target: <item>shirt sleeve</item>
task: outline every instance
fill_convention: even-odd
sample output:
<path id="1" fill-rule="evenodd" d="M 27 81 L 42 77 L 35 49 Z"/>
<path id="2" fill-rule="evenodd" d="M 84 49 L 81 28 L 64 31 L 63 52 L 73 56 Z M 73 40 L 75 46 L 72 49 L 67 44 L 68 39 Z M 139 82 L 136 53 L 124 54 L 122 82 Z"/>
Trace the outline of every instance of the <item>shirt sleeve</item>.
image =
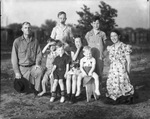
<path id="1" fill-rule="evenodd" d="M 42 58 L 42 54 L 40 46 L 37 40 L 37 49 L 36 53 L 37 51 L 36 56 L 36 65 L 40 65 L 41 63 Z"/>
<path id="2" fill-rule="evenodd" d="M 15 73 L 21 73 L 19 69 L 19 65 L 18 52 L 18 43 L 16 39 L 13 44 L 11 56 L 11 60 L 13 69 Z"/>
<path id="3" fill-rule="evenodd" d="M 66 56 L 66 64 L 70 64 L 71 62 L 71 57 L 70 56 Z"/>
<path id="4" fill-rule="evenodd" d="M 107 38 L 105 32 L 103 32 L 103 40 L 104 44 L 106 44 L 106 40 Z"/>
<path id="5" fill-rule="evenodd" d="M 85 36 L 85 39 L 87 43 L 88 46 L 89 42 L 89 32 L 87 32 Z"/>
<path id="6" fill-rule="evenodd" d="M 51 36 L 49 36 L 53 39 L 56 39 L 56 28 L 54 27 L 51 33 Z"/>

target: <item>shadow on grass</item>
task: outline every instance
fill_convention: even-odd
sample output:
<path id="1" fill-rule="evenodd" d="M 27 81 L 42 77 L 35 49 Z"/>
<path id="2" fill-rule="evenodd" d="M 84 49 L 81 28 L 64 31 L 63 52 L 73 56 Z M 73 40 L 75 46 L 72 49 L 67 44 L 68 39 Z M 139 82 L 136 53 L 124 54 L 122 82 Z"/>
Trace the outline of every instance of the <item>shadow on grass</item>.
<path id="1" fill-rule="evenodd" d="M 150 92 L 150 68 L 147 68 L 141 71 L 135 71 L 131 72 L 130 78 L 131 82 L 132 86 L 133 85 L 138 96 L 138 98 L 137 103 L 144 102 L 150 99 L 150 94 L 149 96 Z"/>

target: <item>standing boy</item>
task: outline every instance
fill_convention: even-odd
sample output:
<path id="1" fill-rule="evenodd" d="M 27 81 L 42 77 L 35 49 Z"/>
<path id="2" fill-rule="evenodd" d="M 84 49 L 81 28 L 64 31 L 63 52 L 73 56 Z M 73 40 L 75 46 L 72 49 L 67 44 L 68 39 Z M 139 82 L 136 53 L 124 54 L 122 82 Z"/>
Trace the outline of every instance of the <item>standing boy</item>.
<path id="1" fill-rule="evenodd" d="M 100 78 L 102 77 L 103 63 L 103 56 L 104 44 L 106 40 L 106 34 L 102 31 L 100 29 L 100 23 L 99 18 L 100 17 L 97 16 L 93 17 L 91 25 L 92 25 L 93 29 L 91 31 L 87 32 L 86 36 L 85 34 L 85 38 L 87 41 L 88 45 L 92 48 L 92 52 L 93 56 L 96 60 L 96 69 L 95 67 L 96 72 L 99 76 Z"/>
<path id="2" fill-rule="evenodd" d="M 67 26 L 65 23 L 67 19 L 66 14 L 66 13 L 62 11 L 58 13 L 58 21 L 57 25 L 53 28 L 50 38 L 51 36 L 52 39 L 59 40 L 64 44 L 64 47 L 67 52 L 70 51 L 70 46 L 72 43 L 73 36 L 72 32 L 71 27 Z"/>

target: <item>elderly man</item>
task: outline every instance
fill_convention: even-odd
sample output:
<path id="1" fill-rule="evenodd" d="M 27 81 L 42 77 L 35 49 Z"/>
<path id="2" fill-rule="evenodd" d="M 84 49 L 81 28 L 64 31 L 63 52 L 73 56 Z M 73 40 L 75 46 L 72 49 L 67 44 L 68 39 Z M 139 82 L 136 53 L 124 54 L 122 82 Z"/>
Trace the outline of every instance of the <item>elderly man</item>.
<path id="1" fill-rule="evenodd" d="M 14 44 L 13 42 L 12 53 L 11 60 L 14 72 L 15 72 L 15 76 L 16 80 L 18 80 L 25 79 L 27 83 L 28 81 L 28 86 L 27 90 L 29 87 L 33 87 L 31 88 L 34 89 L 34 93 L 37 94 L 41 89 L 41 80 L 43 73 L 42 67 L 40 66 L 41 62 L 42 55 L 40 47 L 37 40 L 33 36 L 32 38 L 31 24 L 28 22 L 24 22 L 22 25 L 22 29 L 23 35 L 15 39 Z M 27 91 L 26 92 L 26 94 L 28 90 Z"/>

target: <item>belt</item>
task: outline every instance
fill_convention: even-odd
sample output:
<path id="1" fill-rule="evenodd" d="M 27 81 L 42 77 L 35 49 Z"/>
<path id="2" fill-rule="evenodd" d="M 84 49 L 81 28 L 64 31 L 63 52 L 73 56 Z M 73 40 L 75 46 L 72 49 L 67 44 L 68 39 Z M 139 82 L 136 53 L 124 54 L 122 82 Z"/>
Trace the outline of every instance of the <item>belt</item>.
<path id="1" fill-rule="evenodd" d="M 19 66 L 26 67 L 33 67 L 31 66 L 35 65 L 35 62 L 34 64 L 26 65 L 21 65 Z"/>

